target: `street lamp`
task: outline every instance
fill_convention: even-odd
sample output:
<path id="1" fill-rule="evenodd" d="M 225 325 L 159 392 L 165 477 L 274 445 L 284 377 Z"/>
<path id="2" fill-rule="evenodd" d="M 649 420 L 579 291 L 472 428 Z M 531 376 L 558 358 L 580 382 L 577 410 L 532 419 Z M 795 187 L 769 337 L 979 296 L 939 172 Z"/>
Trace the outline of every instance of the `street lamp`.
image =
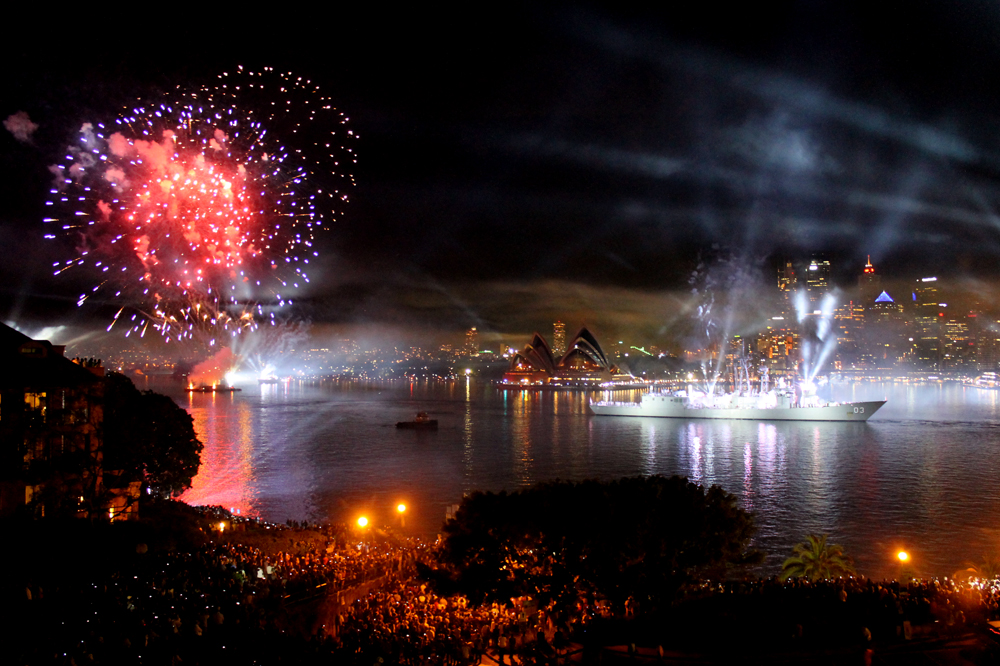
<path id="1" fill-rule="evenodd" d="M 912 567 L 912 555 L 904 549 L 899 549 L 896 554 L 896 558 L 899 566 L 898 574 L 898 578 L 902 583 L 905 579 L 907 583 L 915 577 Z"/>
<path id="2" fill-rule="evenodd" d="M 404 503 L 399 503 L 396 508 L 400 518 L 401 529 L 405 527 L 405 512 L 407 508 Z"/>
<path id="3" fill-rule="evenodd" d="M 360 528 L 365 528 L 368 524 L 368 519 L 364 516 L 362 516 L 357 519 L 357 523 Z"/>

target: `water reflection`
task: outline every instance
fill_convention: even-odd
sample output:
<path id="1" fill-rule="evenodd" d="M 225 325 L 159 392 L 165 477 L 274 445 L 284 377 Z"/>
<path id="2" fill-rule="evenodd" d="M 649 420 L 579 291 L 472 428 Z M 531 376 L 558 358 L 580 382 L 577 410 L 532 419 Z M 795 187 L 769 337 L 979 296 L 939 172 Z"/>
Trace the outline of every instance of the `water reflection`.
<path id="1" fill-rule="evenodd" d="M 743 464 L 744 462 L 743 491 L 743 508 L 748 511 L 754 512 L 754 491 L 753 472 L 754 468 L 753 461 L 753 455 L 750 443 L 748 442 L 744 445 Z"/>
<path id="2" fill-rule="evenodd" d="M 182 394 L 176 399 L 190 411 L 205 448 L 202 468 L 185 500 L 201 504 L 219 504 L 279 521 L 308 518 L 346 520 L 362 509 L 388 522 L 396 519 L 393 507 L 402 495 L 408 499 L 407 527 L 429 535 L 438 532 L 447 507 L 472 490 L 511 490 L 550 479 L 615 478 L 639 474 L 679 474 L 706 485 L 717 484 L 738 496 L 743 507 L 756 513 L 759 529 L 755 544 L 769 554 L 768 566 L 775 568 L 808 532 L 827 533 L 856 558 L 860 570 L 872 576 L 891 575 L 893 547 L 902 542 L 921 555 L 913 563 L 918 572 L 946 574 L 1000 546 L 1000 493 L 994 479 L 1000 464 L 1000 406 L 995 393 L 953 386 L 841 386 L 839 399 L 869 399 L 889 393 L 890 402 L 869 424 L 675 420 L 628 417 L 596 417 L 587 412 L 587 401 L 604 395 L 566 392 L 501 391 L 475 379 L 448 383 L 425 381 L 376 384 L 353 382 L 250 387 L 238 394 Z M 417 411 L 430 411 L 441 425 L 436 433 L 394 429 L 395 421 L 411 419 Z M 616 391 L 613 400 L 635 399 L 636 395 Z"/>
<path id="3" fill-rule="evenodd" d="M 253 505 L 253 496 L 255 488 L 253 466 L 253 449 L 254 415 L 249 405 L 235 399 L 233 394 L 197 393 L 187 393 L 187 409 L 192 416 L 194 428 L 204 445 L 201 469 L 193 481 L 192 487 L 182 495 L 181 500 L 198 505 L 220 505 L 243 515 L 256 515 Z"/>

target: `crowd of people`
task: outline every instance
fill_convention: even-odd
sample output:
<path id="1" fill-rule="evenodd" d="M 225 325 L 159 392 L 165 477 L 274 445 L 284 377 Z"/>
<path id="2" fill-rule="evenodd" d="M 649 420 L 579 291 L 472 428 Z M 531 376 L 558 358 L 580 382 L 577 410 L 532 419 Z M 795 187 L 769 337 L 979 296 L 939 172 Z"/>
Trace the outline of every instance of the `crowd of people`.
<path id="1" fill-rule="evenodd" d="M 686 636 L 689 646 L 704 639 L 704 632 L 699 630 L 706 620 L 724 618 L 732 621 L 726 632 L 777 646 L 834 645 L 866 649 L 876 645 L 887 645 L 926 638 L 948 639 L 974 630 L 985 630 L 987 621 L 997 619 L 1000 588 L 997 581 L 941 579 L 901 581 L 874 581 L 864 578 L 844 578 L 828 580 L 789 579 L 766 578 L 719 583 L 706 583 L 699 596 L 684 607 L 685 617 L 677 622 L 678 630 Z"/>
<path id="2" fill-rule="evenodd" d="M 422 549 L 418 543 L 397 540 L 365 544 L 349 538 L 345 527 L 325 526 L 322 531 L 295 529 L 206 512 L 207 530 L 218 530 L 211 543 L 191 551 L 140 552 L 88 575 L 29 580 L 12 606 L 19 611 L 8 625 L 12 639 L 8 644 L 19 663 L 112 664 L 138 663 L 157 664 L 242 663 L 306 663 L 332 651 L 335 639 L 324 632 L 308 635 L 297 607 L 305 600 L 324 598 L 407 569 Z M 231 532 L 252 522 L 256 528 L 288 533 L 301 539 L 288 538 L 286 548 L 266 549 L 241 543 L 240 536 Z M 225 527 L 219 529 L 217 519 L 225 518 Z"/>
<path id="3" fill-rule="evenodd" d="M 677 607 L 667 629 L 661 624 L 656 633 L 623 641 L 645 640 L 652 654 L 662 653 L 664 643 L 683 651 L 711 654 L 719 645 L 718 634 L 725 631 L 728 644 L 735 646 L 750 644 L 777 651 L 828 647 L 863 652 L 877 645 L 889 645 L 925 638 L 949 638 L 984 629 L 986 620 L 1000 619 L 1000 581 L 923 580 L 878 582 L 862 578 L 815 581 L 752 578 L 744 581 L 705 584 L 692 592 L 690 601 Z M 473 604 L 461 595 L 441 597 L 419 581 L 394 580 L 351 605 L 342 618 L 335 651 L 344 663 L 434 663 L 457 664 L 481 663 L 483 654 L 489 654 L 492 661 L 502 661 L 516 655 L 518 664 L 552 663 L 555 656 L 582 649 L 577 643 L 594 620 L 628 621 L 634 604 L 628 603 L 613 611 L 610 605 L 582 598 L 571 608 L 537 607 L 531 600 L 515 599 L 505 604 Z"/>
<path id="4" fill-rule="evenodd" d="M 565 618 L 551 607 L 537 608 L 530 600 L 516 599 L 506 603 L 473 604 L 463 595 L 439 596 L 422 583 L 397 579 L 350 605 L 340 619 L 335 652 L 343 663 L 371 664 L 381 660 L 386 663 L 415 664 L 433 663 L 458 665 L 482 662 L 483 655 L 488 653 L 494 661 L 506 662 L 516 656 L 519 663 L 549 663 L 568 651 L 575 624 L 587 615 Z"/>
<path id="5" fill-rule="evenodd" d="M 265 524 L 210 509 L 202 511 L 213 540 L 198 549 L 141 552 L 93 572 L 93 577 L 69 576 L 27 581 L 19 600 L 8 600 L 16 615 L 5 628 L 12 633 L 5 649 L 15 663 L 98 664 L 329 663 L 473 664 L 488 660 L 518 664 L 550 663 L 603 634 L 590 628 L 630 623 L 631 603 L 615 608 L 590 596 L 559 606 L 529 598 L 477 603 L 462 595 L 442 595 L 416 575 L 416 563 L 433 564 L 434 550 L 420 541 L 392 538 L 363 541 L 344 526 Z M 692 589 L 666 632 L 632 639 L 692 651 L 706 651 L 706 638 L 723 626 L 731 638 L 741 633 L 772 646 L 835 644 L 863 649 L 930 636 L 956 636 L 1000 617 L 1000 582 L 942 580 L 876 582 L 865 579 L 779 581 L 773 578 L 705 583 Z M 272 535 L 271 540 L 245 538 L 251 530 Z M 324 623 L 308 622 L 322 615 Z"/>

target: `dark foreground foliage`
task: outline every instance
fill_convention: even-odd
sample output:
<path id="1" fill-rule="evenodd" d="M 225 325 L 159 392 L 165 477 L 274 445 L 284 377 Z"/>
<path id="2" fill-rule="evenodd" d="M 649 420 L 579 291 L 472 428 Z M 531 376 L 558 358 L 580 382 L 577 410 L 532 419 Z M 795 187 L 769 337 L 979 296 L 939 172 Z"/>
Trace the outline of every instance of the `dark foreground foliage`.
<path id="1" fill-rule="evenodd" d="M 120 484 L 125 485 L 133 481 L 142 481 L 151 492 L 162 497 L 176 497 L 189 487 L 198 470 L 203 446 L 195 433 L 191 416 L 169 397 L 149 391 L 140 392 L 127 376 L 117 373 L 109 373 L 106 379 L 104 456 L 106 469 L 121 470 Z"/>
<path id="2" fill-rule="evenodd" d="M 544 604 L 554 599 L 563 604 L 573 603 L 580 595 L 595 594 L 620 607 L 630 600 L 650 610 L 675 598 L 678 590 L 696 574 L 719 573 L 728 566 L 747 563 L 752 557 L 745 551 L 754 528 L 752 516 L 738 507 L 735 498 L 715 485 L 707 490 L 685 478 L 653 476 L 621 479 L 617 481 L 551 482 L 513 493 L 475 493 L 464 500 L 455 518 L 447 523 L 440 561 L 452 584 L 473 599 L 505 599 L 531 595 Z"/>

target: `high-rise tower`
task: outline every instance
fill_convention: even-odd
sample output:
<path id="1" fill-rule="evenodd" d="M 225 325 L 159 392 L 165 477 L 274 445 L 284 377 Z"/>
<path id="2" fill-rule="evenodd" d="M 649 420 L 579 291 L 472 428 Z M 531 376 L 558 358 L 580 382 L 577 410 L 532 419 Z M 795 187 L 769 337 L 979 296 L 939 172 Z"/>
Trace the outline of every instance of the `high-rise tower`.
<path id="1" fill-rule="evenodd" d="M 939 307 L 938 277 L 926 277 L 917 281 L 912 294 L 914 309 L 914 315 L 916 352 L 917 362 L 929 369 L 936 369 L 940 368 L 942 327 L 943 314 Z"/>
<path id="2" fill-rule="evenodd" d="M 553 340 L 552 351 L 554 356 L 562 356 L 566 351 L 566 347 L 565 324 L 560 321 L 553 322 Z"/>
<path id="3" fill-rule="evenodd" d="M 858 284 L 860 292 L 860 299 L 866 306 L 871 305 L 881 292 L 881 282 L 880 277 L 876 272 L 869 255 L 868 260 L 861 274 L 858 279 Z"/>
<path id="4" fill-rule="evenodd" d="M 831 290 L 830 279 L 831 266 L 829 260 L 819 255 L 814 255 L 803 275 L 810 304 L 813 311 L 819 309 L 823 296 Z"/>
<path id="5" fill-rule="evenodd" d="M 787 317 L 793 313 L 794 309 L 792 296 L 797 286 L 797 276 L 794 264 L 790 259 L 781 259 L 778 267 L 777 284 L 779 292 L 781 313 Z"/>

